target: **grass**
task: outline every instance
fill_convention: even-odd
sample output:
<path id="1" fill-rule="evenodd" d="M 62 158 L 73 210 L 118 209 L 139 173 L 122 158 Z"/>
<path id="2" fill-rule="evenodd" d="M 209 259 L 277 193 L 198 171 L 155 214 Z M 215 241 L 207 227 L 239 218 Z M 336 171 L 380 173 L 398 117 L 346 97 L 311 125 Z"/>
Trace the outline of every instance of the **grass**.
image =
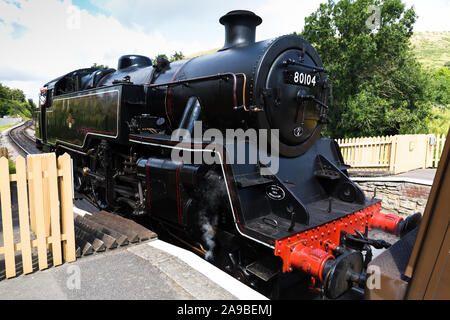
<path id="1" fill-rule="evenodd" d="M 3 132 L 3 131 L 8 129 L 16 125 L 18 123 L 13 123 L 15 124 L 5 125 L 0 126 L 0 133 Z"/>
<path id="2" fill-rule="evenodd" d="M 10 159 L 8 159 L 9 161 L 9 173 L 11 174 L 15 174 L 16 172 L 16 167 L 14 162 Z"/>
<path id="3" fill-rule="evenodd" d="M 16 167 L 14 162 L 10 159 L 8 159 L 9 163 L 9 170 L 10 174 L 15 174 L 16 172 Z M 6 130 L 16 125 L 18 123 L 14 123 L 16 124 L 4 125 L 0 126 L 0 134 L 5 130 Z M 0 147 L 2 147 L 1 143 L 0 142 Z"/>
<path id="4" fill-rule="evenodd" d="M 430 133 L 439 134 L 443 134 L 447 135 L 450 127 L 450 108 L 449 108 L 434 106 L 432 109 L 432 116 L 429 122 Z"/>
<path id="5" fill-rule="evenodd" d="M 208 50 L 200 52 L 199 52 L 192 54 L 191 54 L 185 57 L 185 59 L 189 59 L 199 56 L 201 56 L 213 53 L 218 51 L 221 48 L 217 48 Z"/>
<path id="6" fill-rule="evenodd" d="M 445 62 L 450 62 L 450 31 L 445 31 L 441 32 L 418 32 L 414 33 L 411 39 L 411 44 L 417 56 L 417 59 L 426 67 L 431 69 L 435 69 L 444 66 Z"/>
<path id="7" fill-rule="evenodd" d="M 444 31 L 442 32 L 415 32 L 411 39 L 411 44 L 418 60 L 426 67 L 433 69 L 441 67 L 447 62 L 450 62 L 450 31 Z M 212 49 L 188 55 L 185 58 L 189 59 L 195 57 L 213 53 L 219 50 L 219 48 Z"/>

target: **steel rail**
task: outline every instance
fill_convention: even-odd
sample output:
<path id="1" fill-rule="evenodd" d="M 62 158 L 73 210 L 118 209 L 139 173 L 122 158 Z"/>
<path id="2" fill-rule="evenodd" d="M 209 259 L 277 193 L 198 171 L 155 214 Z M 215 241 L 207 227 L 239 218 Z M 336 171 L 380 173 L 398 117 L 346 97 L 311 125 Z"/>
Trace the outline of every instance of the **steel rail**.
<path id="1" fill-rule="evenodd" d="M 26 135 L 23 131 L 31 125 L 31 120 L 27 121 L 23 124 L 15 128 L 10 130 L 8 133 L 8 135 L 11 141 L 26 155 L 33 154 L 33 153 L 26 149 L 24 145 L 19 142 L 19 138 L 18 140 L 17 137 L 20 133 L 16 132 L 17 131 L 22 131 L 22 136 L 25 136 L 29 141 L 33 141 L 31 138 Z"/>

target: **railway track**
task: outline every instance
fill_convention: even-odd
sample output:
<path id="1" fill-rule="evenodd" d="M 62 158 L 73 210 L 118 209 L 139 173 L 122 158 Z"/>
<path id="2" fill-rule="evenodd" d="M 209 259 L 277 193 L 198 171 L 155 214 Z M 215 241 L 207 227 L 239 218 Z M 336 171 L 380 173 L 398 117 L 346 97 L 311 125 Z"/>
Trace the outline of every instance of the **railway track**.
<path id="1" fill-rule="evenodd" d="M 11 141 L 15 146 L 19 153 L 25 156 L 32 154 L 39 154 L 43 152 L 36 148 L 35 143 L 35 139 L 27 133 L 27 129 L 33 125 L 33 120 L 28 120 L 22 125 L 10 130 L 8 136 Z"/>

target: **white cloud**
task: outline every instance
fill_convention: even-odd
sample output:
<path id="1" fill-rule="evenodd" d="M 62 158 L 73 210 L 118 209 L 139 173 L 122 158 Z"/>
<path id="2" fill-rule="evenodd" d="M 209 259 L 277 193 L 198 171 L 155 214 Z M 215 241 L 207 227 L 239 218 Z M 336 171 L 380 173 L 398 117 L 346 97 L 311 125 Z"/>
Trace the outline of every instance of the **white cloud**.
<path id="1" fill-rule="evenodd" d="M 204 50 L 219 47 L 224 44 L 224 28 L 219 23 L 219 18 L 228 12 L 236 9 L 252 11 L 263 18 L 263 23 L 258 27 L 256 32 L 257 40 L 271 38 L 301 30 L 304 24 L 304 18 L 317 9 L 323 0 L 234 0 L 221 1 L 199 0 L 184 1 L 180 0 L 163 1 L 157 0 L 135 1 L 128 1 L 126 6 L 122 0 L 91 0 L 95 5 L 108 12 L 124 25 L 141 30 L 148 31 L 156 30 L 167 38 L 176 40 L 185 39 L 197 42 L 200 38 Z M 183 49 L 183 53 L 194 53 L 187 50 Z"/>
<path id="2" fill-rule="evenodd" d="M 107 65 L 115 68 L 119 57 L 124 54 L 141 54 L 152 57 L 160 53 L 170 54 L 178 50 L 188 54 L 222 46 L 224 42 L 224 27 L 217 22 L 221 16 L 231 10 L 242 9 L 250 10 L 262 17 L 263 23 L 257 28 L 256 37 L 257 41 L 303 30 L 304 18 L 319 8 L 320 0 L 233 0 L 221 1 L 199 0 L 184 1 L 180 0 L 167 1 L 109 0 L 91 0 L 92 3 L 108 14 L 92 13 L 72 7 L 72 0 L 8 1 L 0 1 L 0 82 L 12 87 L 17 87 L 24 90 L 28 97 L 35 99 L 40 86 L 57 77 L 76 69 L 90 66 L 94 63 Z M 414 5 L 419 18 L 415 26 L 415 31 L 432 30 L 449 30 L 449 0 L 420 1 L 416 0 L 404 0 L 408 6 Z"/>
<path id="3" fill-rule="evenodd" d="M 435 0 L 431 1 L 421 0 L 403 0 L 407 7 L 408 8 L 412 6 L 414 8 L 415 12 L 418 17 L 414 26 L 414 31 L 450 31 L 450 0 Z"/>
<path id="4" fill-rule="evenodd" d="M 165 38 L 160 32 L 146 32 L 127 28 L 116 19 L 102 15 L 92 15 L 85 10 L 79 10 L 73 7 L 70 0 L 47 0 L 43 1 L 26 1 L 20 2 L 20 8 L 13 4 L 0 1 L 0 81 L 8 86 L 23 89 L 28 97 L 35 99 L 39 88 L 47 82 L 59 76 L 79 68 L 90 67 L 93 63 L 104 64 L 115 68 L 119 57 L 124 54 L 142 54 L 152 57 L 159 53 L 171 53 L 184 47 L 187 51 L 194 52 L 203 49 L 198 42 L 189 41 L 183 42 L 175 42 Z M 14 73 L 18 75 L 14 82 Z"/>
<path id="5" fill-rule="evenodd" d="M 263 23 L 257 28 L 257 39 L 261 40 L 295 32 L 301 32 L 304 25 L 304 19 L 319 8 L 320 3 L 324 2 L 324 0 L 308 0 L 310 1 L 288 0 L 281 1 L 273 0 L 269 0 L 262 3 L 254 9 L 263 19 Z"/>

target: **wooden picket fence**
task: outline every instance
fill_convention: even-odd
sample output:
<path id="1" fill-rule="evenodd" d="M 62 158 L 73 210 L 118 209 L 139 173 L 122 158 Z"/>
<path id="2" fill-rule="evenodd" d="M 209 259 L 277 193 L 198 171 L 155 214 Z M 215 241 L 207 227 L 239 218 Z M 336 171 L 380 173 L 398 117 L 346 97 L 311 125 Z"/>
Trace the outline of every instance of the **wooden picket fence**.
<path id="1" fill-rule="evenodd" d="M 37 249 L 39 271 L 48 267 L 47 248 L 51 251 L 54 266 L 67 262 L 76 261 L 75 248 L 71 159 L 69 155 L 65 154 L 57 159 L 54 153 L 49 154 L 27 155 L 27 162 L 20 156 L 16 161 L 16 174 L 9 174 L 8 161 L 4 156 L 0 160 L 0 186 L 3 244 L 0 248 L 0 254 L 4 254 L 5 262 L 6 278 L 16 277 L 16 261 L 15 252 L 21 251 L 23 274 L 33 273 L 32 254 L 33 247 Z M 17 185 L 18 211 L 19 219 L 20 243 L 14 243 L 13 220 L 11 208 L 11 183 L 15 181 Z M 34 233 L 36 239 L 32 239 L 30 228 Z"/>
<path id="2" fill-rule="evenodd" d="M 336 140 L 340 147 L 345 163 L 351 166 L 353 171 L 358 171 L 385 172 L 391 174 L 395 174 L 419 168 L 437 168 L 446 138 L 445 135 L 430 135 L 404 135 L 338 139 Z"/>
<path id="3" fill-rule="evenodd" d="M 391 159 L 392 149 L 392 136 L 388 136 L 384 137 L 374 137 L 356 138 L 338 139 L 337 141 L 340 147 L 345 163 L 354 168 L 389 168 Z"/>
<path id="4" fill-rule="evenodd" d="M 441 135 L 437 134 L 439 135 L 430 135 L 429 140 L 429 152 L 427 155 L 427 167 L 436 168 L 438 167 L 441 155 L 445 144 L 446 138 L 447 137 L 443 134 Z"/>

